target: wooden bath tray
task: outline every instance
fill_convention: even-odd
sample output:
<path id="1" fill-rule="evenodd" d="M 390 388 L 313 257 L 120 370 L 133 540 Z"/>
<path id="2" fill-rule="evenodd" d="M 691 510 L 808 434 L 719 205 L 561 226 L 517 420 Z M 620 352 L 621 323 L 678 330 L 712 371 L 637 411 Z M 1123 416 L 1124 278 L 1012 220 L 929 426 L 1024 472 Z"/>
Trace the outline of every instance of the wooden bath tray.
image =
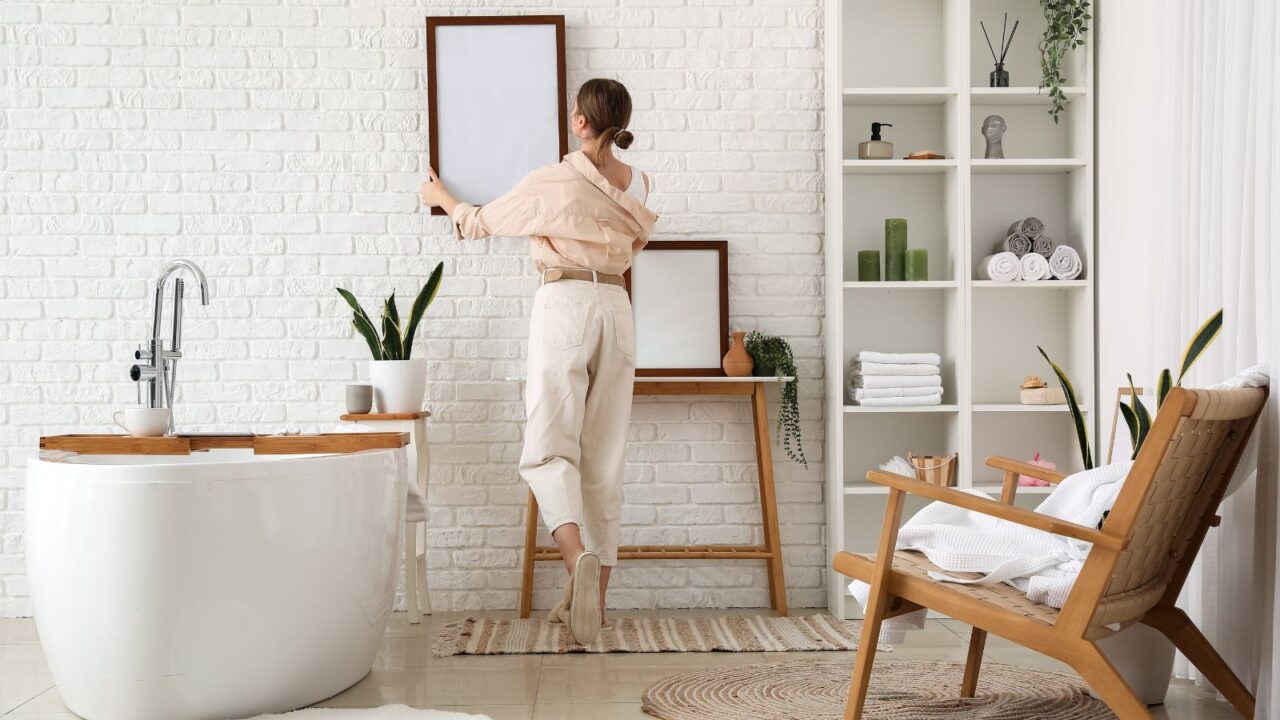
<path id="1" fill-rule="evenodd" d="M 123 435 L 95 434 L 65 435 L 41 437 L 39 446 L 43 450 L 60 450 L 88 454 L 132 455 L 187 455 L 193 452 L 231 448 L 251 448 L 255 454 L 271 455 L 290 454 L 345 453 L 405 447 L 409 441 L 409 433 L 383 432 L 379 433 L 343 433 L 300 435 L 204 435 L 153 437 L 135 437 Z"/>

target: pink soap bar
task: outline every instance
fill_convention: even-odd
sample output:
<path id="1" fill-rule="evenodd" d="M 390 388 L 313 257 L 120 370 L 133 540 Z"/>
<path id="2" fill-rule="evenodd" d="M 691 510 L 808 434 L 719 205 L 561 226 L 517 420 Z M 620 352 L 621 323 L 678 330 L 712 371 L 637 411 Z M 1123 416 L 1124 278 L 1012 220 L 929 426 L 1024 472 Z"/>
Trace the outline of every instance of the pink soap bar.
<path id="1" fill-rule="evenodd" d="M 1018 480 L 1019 486 L 1029 486 L 1034 487 L 1051 485 L 1050 483 L 1042 480 L 1024 475 L 1019 475 Z M 1035 457 L 1027 463 L 1030 464 L 1052 470 L 1056 469 L 1056 464 L 1046 460 L 1042 460 L 1038 452 Z"/>

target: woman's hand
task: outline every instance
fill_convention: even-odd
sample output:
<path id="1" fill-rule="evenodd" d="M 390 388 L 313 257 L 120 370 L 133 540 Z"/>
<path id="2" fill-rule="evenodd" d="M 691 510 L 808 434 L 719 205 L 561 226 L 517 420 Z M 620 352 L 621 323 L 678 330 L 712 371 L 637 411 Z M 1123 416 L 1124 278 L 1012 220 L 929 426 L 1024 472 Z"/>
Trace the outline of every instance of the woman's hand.
<path id="1" fill-rule="evenodd" d="M 428 168 L 428 180 L 420 186 L 420 196 L 424 205 L 431 207 L 442 207 L 450 216 L 458 202 L 452 195 L 440 179 L 434 169 Z"/>

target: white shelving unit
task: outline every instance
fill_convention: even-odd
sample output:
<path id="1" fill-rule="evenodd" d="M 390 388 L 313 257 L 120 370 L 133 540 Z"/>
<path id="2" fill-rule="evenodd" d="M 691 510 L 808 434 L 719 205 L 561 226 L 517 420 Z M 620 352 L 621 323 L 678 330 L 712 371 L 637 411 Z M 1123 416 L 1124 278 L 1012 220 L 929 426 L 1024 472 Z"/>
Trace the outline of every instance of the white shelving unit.
<path id="1" fill-rule="evenodd" d="M 960 453 L 959 487 L 998 491 L 1000 477 L 982 464 L 993 453 L 1027 459 L 1037 451 L 1067 472 L 1080 469 L 1078 446 L 1066 406 L 1037 407 L 1018 404 L 1019 385 L 1026 374 L 1054 380 L 1036 347 L 1041 346 L 1070 373 L 1084 404 L 1097 408 L 1094 317 L 1094 107 L 1092 39 L 1071 58 L 1066 74 L 1068 104 L 1056 125 L 1048 114 L 1049 99 L 1039 92 L 1038 42 L 1045 24 L 1038 0 L 826 0 L 826 197 L 828 441 L 828 549 L 874 553 L 888 493 L 865 480 L 865 474 L 894 455 Z M 867 409 L 847 403 L 848 359 L 858 351 L 937 352 L 943 356 L 944 406 Z M 1070 282 L 1005 283 L 975 280 L 976 262 L 992 250 L 1012 221 L 1032 215 L 1043 219 L 1050 235 L 1080 252 L 1085 268 L 1082 278 Z M 909 247 L 929 249 L 929 282 L 857 282 L 857 250 L 883 248 L 883 220 L 892 217 L 908 218 Z M 992 63 L 978 21 L 998 31 L 1003 13 L 1022 22 L 1006 61 L 1013 88 L 987 88 Z M 858 161 L 857 144 L 869 139 L 871 122 L 892 122 L 883 138 L 896 144 L 894 161 Z M 1006 118 L 1005 160 L 986 160 L 980 124 L 991 113 Z M 851 618 L 858 612 L 840 575 L 831 573 L 828 604 L 834 614 Z M 1018 504 L 1033 506 L 1047 493 L 1044 488 L 1021 488 Z M 912 161 L 901 159 L 916 149 L 945 154 L 946 160 Z M 911 498 L 908 515 L 925 504 Z M 1091 412 L 1091 433 L 1097 438 L 1097 423 Z"/>

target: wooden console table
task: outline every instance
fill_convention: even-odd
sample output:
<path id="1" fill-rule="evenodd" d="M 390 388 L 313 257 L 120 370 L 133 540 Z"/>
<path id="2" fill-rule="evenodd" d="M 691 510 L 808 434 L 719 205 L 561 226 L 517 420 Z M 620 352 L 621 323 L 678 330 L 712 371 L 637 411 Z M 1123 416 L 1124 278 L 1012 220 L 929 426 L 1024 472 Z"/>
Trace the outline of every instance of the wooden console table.
<path id="1" fill-rule="evenodd" d="M 679 546 L 620 546 L 618 559 L 733 560 L 765 560 L 770 591 L 770 604 L 779 616 L 787 616 L 788 609 L 779 529 L 768 417 L 765 393 L 766 385 L 787 381 L 792 378 L 760 377 L 636 377 L 634 396 L 746 396 L 751 403 L 759 483 L 764 544 L 756 546 L 693 545 Z M 561 554 L 555 546 L 537 546 L 537 531 L 539 517 L 537 501 L 531 490 L 528 495 L 524 557 L 519 609 L 521 619 L 531 615 L 535 563 L 542 561 L 561 561 Z"/>

